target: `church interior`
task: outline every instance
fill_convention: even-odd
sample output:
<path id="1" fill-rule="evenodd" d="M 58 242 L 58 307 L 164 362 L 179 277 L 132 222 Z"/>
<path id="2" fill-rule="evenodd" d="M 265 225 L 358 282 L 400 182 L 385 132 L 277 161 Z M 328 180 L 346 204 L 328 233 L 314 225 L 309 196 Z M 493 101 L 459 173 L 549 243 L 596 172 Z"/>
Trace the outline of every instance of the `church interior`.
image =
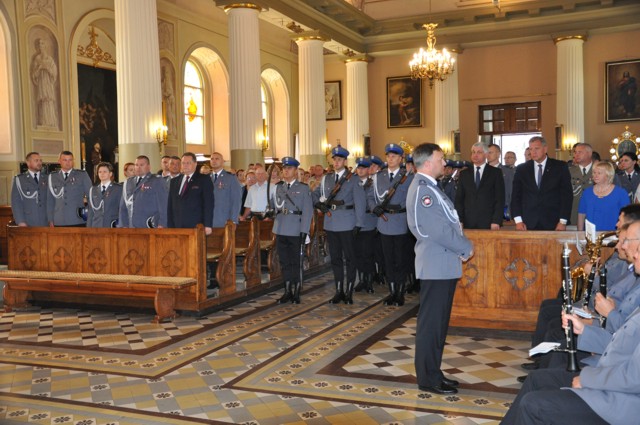
<path id="1" fill-rule="evenodd" d="M 439 144 L 449 160 L 467 160 L 474 142 L 506 143 L 510 136 L 544 135 L 549 144 L 549 156 L 568 161 L 573 144 L 586 141 L 604 158 L 616 160 L 621 133 L 640 135 L 640 105 L 632 111 L 621 102 L 619 84 L 626 74 L 640 78 L 640 3 L 636 0 L 267 0 L 244 2 L 217 0 L 0 0 L 0 271 L 12 263 L 69 250 L 71 267 L 97 266 L 87 246 L 107 244 L 108 228 L 77 248 L 72 233 L 32 232 L 16 252 L 7 251 L 12 178 L 24 170 L 25 155 L 35 150 L 53 171 L 61 151 L 73 152 L 77 168 L 93 170 L 94 157 L 112 163 L 122 177 L 124 164 L 147 154 L 155 172 L 162 156 L 193 152 L 203 161 L 216 151 L 224 157 L 226 169 L 243 169 L 253 162 L 270 163 L 291 155 L 304 167 L 330 164 L 330 150 L 338 145 L 350 150 L 349 165 L 360 155 L 383 155 L 386 143 L 402 143 L 410 148 L 427 141 Z M 467 232 L 478 248 L 457 289 L 441 370 L 461 383 L 459 395 L 435 395 L 418 390 L 414 366 L 415 332 L 419 295 L 409 293 L 404 306 L 384 305 L 385 286 L 376 285 L 374 293 L 357 292 L 352 305 L 327 303 L 333 293 L 333 281 L 321 233 L 317 228 L 307 260 L 301 304 L 278 304 L 282 279 L 269 273 L 269 259 L 257 253 L 257 281 L 245 280 L 247 260 L 232 260 L 218 279 L 229 279 L 229 292 L 210 290 L 201 285 L 175 303 L 180 316 L 156 323 L 153 302 L 113 297 L 95 304 L 89 291 L 80 296 L 39 292 L 33 305 L 0 314 L 0 424 L 389 424 L 498 424 L 520 388 L 521 364 L 526 361 L 540 301 L 555 296 L 560 284 L 560 256 L 547 255 L 576 233 L 490 236 L 478 229 Z M 424 24 L 435 23 L 435 49 L 447 48 L 456 64 L 452 74 L 412 79 L 409 63 L 414 53 L 428 45 Z M 193 260 L 190 244 L 179 242 L 192 234 L 172 234 L 173 242 L 157 242 L 152 230 L 128 241 L 158 255 L 143 267 L 160 269 L 171 252 Z M 183 265 L 205 281 L 204 259 Z M 219 233 L 220 249 L 229 251 L 227 234 Z M 108 259 L 120 258 L 115 246 Z M 640 147 L 640 138 L 626 140 Z"/>

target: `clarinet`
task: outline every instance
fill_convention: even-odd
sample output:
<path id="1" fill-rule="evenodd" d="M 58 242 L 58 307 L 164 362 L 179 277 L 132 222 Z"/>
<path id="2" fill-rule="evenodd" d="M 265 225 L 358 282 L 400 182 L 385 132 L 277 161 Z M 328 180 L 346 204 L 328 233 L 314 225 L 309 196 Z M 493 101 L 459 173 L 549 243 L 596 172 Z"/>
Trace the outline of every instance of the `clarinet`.
<path id="1" fill-rule="evenodd" d="M 597 263 L 594 263 L 588 277 L 586 286 L 583 293 L 583 307 L 587 307 L 590 301 L 592 291 L 596 273 Z"/>
<path id="2" fill-rule="evenodd" d="M 607 294 L 607 272 L 606 267 L 603 266 L 600 270 L 600 282 L 599 291 L 602 295 L 602 296 L 606 298 Z M 606 328 L 606 322 L 607 318 L 603 316 L 601 318 L 601 324 L 602 328 Z"/>
<path id="3" fill-rule="evenodd" d="M 565 242 L 562 254 L 563 284 L 563 292 L 564 302 L 563 309 L 566 314 L 572 314 L 572 282 L 569 256 L 571 251 Z M 575 345 L 573 327 L 572 323 L 570 320 L 566 329 L 565 327 L 566 343 L 566 351 L 569 355 L 568 358 L 567 371 L 575 372 L 580 370 L 577 359 L 577 353 Z"/>

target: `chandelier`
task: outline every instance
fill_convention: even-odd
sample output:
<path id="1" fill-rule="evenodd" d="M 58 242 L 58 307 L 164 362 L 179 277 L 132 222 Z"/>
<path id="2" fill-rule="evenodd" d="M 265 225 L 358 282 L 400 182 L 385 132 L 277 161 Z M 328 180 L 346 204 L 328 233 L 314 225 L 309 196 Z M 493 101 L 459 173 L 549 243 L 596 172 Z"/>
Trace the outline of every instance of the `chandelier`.
<path id="1" fill-rule="evenodd" d="M 444 81 L 454 70 L 455 60 L 446 48 L 441 51 L 435 49 L 436 40 L 435 33 L 438 24 L 432 23 L 422 25 L 427 32 L 427 49 L 420 48 L 420 52 L 414 53 L 413 58 L 409 63 L 412 79 L 428 79 L 430 88 L 432 88 L 435 80 Z"/>

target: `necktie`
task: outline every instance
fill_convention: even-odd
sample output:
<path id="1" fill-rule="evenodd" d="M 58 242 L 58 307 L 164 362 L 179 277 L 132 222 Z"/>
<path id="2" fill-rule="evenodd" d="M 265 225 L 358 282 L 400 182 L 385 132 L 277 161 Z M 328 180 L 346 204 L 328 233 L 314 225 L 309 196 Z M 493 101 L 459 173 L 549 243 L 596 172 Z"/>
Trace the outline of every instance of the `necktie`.
<path id="1" fill-rule="evenodd" d="M 632 180 L 632 174 L 627 174 L 629 182 L 630 181 Z"/>
<path id="2" fill-rule="evenodd" d="M 214 183 L 217 181 L 218 177 L 218 173 L 214 173 Z"/>
<path id="3" fill-rule="evenodd" d="M 189 182 L 189 176 L 186 176 L 185 182 L 184 183 L 182 187 L 180 192 L 180 196 L 183 196 L 185 194 L 187 187 L 187 186 Z"/>
<path id="4" fill-rule="evenodd" d="M 291 186 L 291 183 L 288 183 L 287 186 L 287 190 L 289 190 Z"/>
<path id="5" fill-rule="evenodd" d="M 336 172 L 335 177 L 335 183 L 337 184 L 339 180 L 339 176 Z"/>
<path id="6" fill-rule="evenodd" d="M 392 182 L 394 177 L 394 173 L 390 172 L 389 175 L 390 182 Z"/>
<path id="7" fill-rule="evenodd" d="M 142 178 L 141 177 L 137 177 L 136 187 L 137 186 L 140 184 Z"/>
<path id="8" fill-rule="evenodd" d="M 537 185 L 539 189 L 541 185 L 541 184 L 543 168 L 542 170 L 542 164 L 538 164 L 538 168 Z"/>
<path id="9" fill-rule="evenodd" d="M 478 188 L 480 184 L 481 176 L 480 171 L 481 167 L 478 166 L 477 168 L 476 166 L 475 181 L 476 188 Z"/>
<path id="10" fill-rule="evenodd" d="M 39 183 L 38 178 L 38 173 L 34 173 L 33 177 L 36 184 L 38 184 Z"/>
<path id="11" fill-rule="evenodd" d="M 67 180 L 69 172 L 68 174 L 68 172 L 64 172 L 64 180 Z"/>
<path id="12" fill-rule="evenodd" d="M 101 187 L 102 187 L 101 191 L 102 195 L 104 195 L 106 191 L 106 186 L 102 185 Z"/>
<path id="13" fill-rule="evenodd" d="M 586 176 L 587 172 L 586 167 L 583 167 L 583 176 Z"/>

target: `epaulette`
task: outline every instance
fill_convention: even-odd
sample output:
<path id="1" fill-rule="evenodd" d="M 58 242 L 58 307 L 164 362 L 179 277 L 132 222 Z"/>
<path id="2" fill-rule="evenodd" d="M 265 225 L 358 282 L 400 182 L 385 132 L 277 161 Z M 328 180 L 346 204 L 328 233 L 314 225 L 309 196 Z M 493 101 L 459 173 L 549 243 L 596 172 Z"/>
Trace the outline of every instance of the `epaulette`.
<path id="1" fill-rule="evenodd" d="M 419 185 L 428 185 L 428 182 L 425 180 L 420 179 L 418 182 Z"/>
<path id="2" fill-rule="evenodd" d="M 276 186 L 284 184 L 284 181 L 280 180 L 282 181 L 279 181 L 277 184 L 276 182 Z"/>

